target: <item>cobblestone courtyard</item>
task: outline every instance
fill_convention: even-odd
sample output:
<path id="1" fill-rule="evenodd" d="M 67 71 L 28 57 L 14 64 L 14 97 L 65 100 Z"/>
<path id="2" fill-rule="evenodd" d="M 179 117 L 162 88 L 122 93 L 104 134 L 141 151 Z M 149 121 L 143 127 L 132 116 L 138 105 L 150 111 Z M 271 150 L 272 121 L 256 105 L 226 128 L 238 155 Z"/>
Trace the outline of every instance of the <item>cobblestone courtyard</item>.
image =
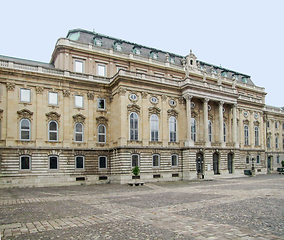
<path id="1" fill-rule="evenodd" d="M 12 189 L 0 189 L 0 227 L 1 239 L 152 239 L 284 239 L 284 175 L 270 174 L 261 176 L 232 179 L 222 179 L 211 181 L 189 182 L 150 183 L 137 187 L 132 187 L 124 185 L 100 185 L 63 187 Z"/>

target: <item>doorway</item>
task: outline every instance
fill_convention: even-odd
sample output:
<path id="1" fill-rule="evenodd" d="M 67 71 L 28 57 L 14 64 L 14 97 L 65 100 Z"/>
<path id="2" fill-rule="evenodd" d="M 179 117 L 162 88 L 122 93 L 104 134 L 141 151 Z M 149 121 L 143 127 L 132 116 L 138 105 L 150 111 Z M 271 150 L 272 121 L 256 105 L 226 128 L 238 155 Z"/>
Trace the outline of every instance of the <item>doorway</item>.
<path id="1" fill-rule="evenodd" d="M 196 168 L 197 174 L 199 178 L 204 178 L 204 172 L 203 167 L 204 169 L 203 158 L 203 153 L 197 153 L 196 156 Z"/>
<path id="2" fill-rule="evenodd" d="M 214 175 L 220 174 L 219 171 L 219 155 L 216 151 L 213 155 L 213 167 Z"/>
<path id="3" fill-rule="evenodd" d="M 228 170 L 229 174 L 232 174 L 233 172 L 233 153 L 228 153 Z"/>

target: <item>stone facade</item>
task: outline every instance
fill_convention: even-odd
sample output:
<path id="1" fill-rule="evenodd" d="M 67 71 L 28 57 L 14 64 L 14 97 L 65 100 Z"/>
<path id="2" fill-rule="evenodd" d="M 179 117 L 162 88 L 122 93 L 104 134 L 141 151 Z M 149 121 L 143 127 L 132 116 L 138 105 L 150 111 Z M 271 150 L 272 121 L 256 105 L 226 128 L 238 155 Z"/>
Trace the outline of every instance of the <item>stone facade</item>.
<path id="1" fill-rule="evenodd" d="M 50 63 L 42 63 L 0 56 L 0 90 L 1 149 L 0 182 L 2 187 L 23 186 L 39 186 L 102 183 L 126 183 L 132 181 L 132 167 L 138 165 L 140 169 L 140 180 L 144 182 L 186 180 L 201 178 L 234 177 L 242 175 L 245 169 L 254 169 L 255 174 L 263 174 L 276 169 L 284 158 L 284 111 L 280 108 L 265 106 L 265 90 L 252 82 L 250 76 L 199 61 L 192 52 L 184 57 L 95 33 L 79 29 L 68 31 L 67 38 L 61 38 L 57 41 Z M 267 137 L 271 144 L 268 146 Z"/>

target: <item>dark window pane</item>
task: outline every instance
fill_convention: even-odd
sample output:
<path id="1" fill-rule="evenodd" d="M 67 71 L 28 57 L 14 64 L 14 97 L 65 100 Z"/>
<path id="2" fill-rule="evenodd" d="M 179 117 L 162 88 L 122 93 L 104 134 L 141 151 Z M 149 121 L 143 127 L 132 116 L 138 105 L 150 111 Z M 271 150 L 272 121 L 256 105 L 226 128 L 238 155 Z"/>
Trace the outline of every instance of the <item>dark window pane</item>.
<path id="1" fill-rule="evenodd" d="M 57 133 L 55 132 L 50 132 L 50 140 L 52 140 L 56 141 L 57 139 Z"/>
<path id="2" fill-rule="evenodd" d="M 57 162 L 58 158 L 56 157 L 50 157 L 50 169 L 57 169 L 58 168 L 57 164 L 59 164 Z"/>
<path id="3" fill-rule="evenodd" d="M 57 129 L 57 124 L 54 122 L 50 122 L 49 126 L 49 130 L 53 130 L 56 131 Z"/>
<path id="4" fill-rule="evenodd" d="M 21 140 L 29 140 L 29 131 L 21 131 Z"/>
<path id="5" fill-rule="evenodd" d="M 106 157 L 99 157 L 99 168 L 106 168 Z"/>
<path id="6" fill-rule="evenodd" d="M 21 168 L 22 170 L 26 169 L 30 169 L 30 158 L 27 156 L 23 156 L 25 157 L 21 157 Z"/>
<path id="7" fill-rule="evenodd" d="M 83 157 L 79 156 L 81 157 L 76 157 L 76 168 L 84 168 L 84 161 Z"/>

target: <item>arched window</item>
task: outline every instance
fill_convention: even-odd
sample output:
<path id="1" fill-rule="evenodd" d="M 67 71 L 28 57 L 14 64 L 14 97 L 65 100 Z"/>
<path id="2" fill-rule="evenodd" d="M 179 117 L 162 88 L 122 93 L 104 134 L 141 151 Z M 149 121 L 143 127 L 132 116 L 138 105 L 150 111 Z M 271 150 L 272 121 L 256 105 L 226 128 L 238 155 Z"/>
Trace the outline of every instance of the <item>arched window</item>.
<path id="1" fill-rule="evenodd" d="M 58 141 L 58 123 L 55 121 L 50 121 L 48 125 L 48 140 L 51 141 Z"/>
<path id="2" fill-rule="evenodd" d="M 259 146 L 259 129 L 256 125 L 255 128 L 255 146 Z"/>
<path id="3" fill-rule="evenodd" d="M 170 138 L 170 142 L 176 142 L 177 140 L 176 122 L 176 118 L 172 116 L 171 118 L 170 116 L 169 122 L 169 126 Z"/>
<path id="4" fill-rule="evenodd" d="M 153 156 L 152 154 L 153 166 L 154 167 L 159 167 L 160 165 L 160 155 L 156 154 L 154 154 Z"/>
<path id="5" fill-rule="evenodd" d="M 137 113 L 133 112 L 130 115 L 130 140 L 137 141 L 138 141 L 138 117 Z"/>
<path id="6" fill-rule="evenodd" d="M 212 142 L 212 123 L 209 119 L 208 121 L 208 128 L 209 142 Z"/>
<path id="7" fill-rule="evenodd" d="M 194 141 L 196 141 L 196 120 L 193 118 L 191 118 L 191 139 Z"/>
<path id="8" fill-rule="evenodd" d="M 83 142 L 83 124 L 81 123 L 76 123 L 75 126 L 75 142 Z"/>
<path id="9" fill-rule="evenodd" d="M 244 128 L 244 145 L 249 145 L 249 130 L 248 125 L 245 125 Z"/>
<path id="10" fill-rule="evenodd" d="M 223 122 L 223 139 L 225 143 L 226 141 L 226 124 L 227 123 Z"/>
<path id="11" fill-rule="evenodd" d="M 132 167 L 137 167 L 135 166 L 139 167 L 140 166 L 139 159 L 139 155 L 137 154 L 133 154 L 131 157 Z"/>
<path id="12" fill-rule="evenodd" d="M 31 129 L 31 125 L 29 120 L 27 119 L 22 119 L 20 122 L 20 140 L 27 141 L 29 141 L 31 136 L 30 137 L 31 133 L 30 135 Z"/>
<path id="13" fill-rule="evenodd" d="M 158 141 L 159 137 L 159 119 L 157 115 L 153 114 L 150 119 L 150 123 L 151 135 L 151 141 Z"/>
<path id="14" fill-rule="evenodd" d="M 103 143 L 107 142 L 106 141 L 106 129 L 105 125 L 101 124 L 98 126 L 98 142 Z"/>

